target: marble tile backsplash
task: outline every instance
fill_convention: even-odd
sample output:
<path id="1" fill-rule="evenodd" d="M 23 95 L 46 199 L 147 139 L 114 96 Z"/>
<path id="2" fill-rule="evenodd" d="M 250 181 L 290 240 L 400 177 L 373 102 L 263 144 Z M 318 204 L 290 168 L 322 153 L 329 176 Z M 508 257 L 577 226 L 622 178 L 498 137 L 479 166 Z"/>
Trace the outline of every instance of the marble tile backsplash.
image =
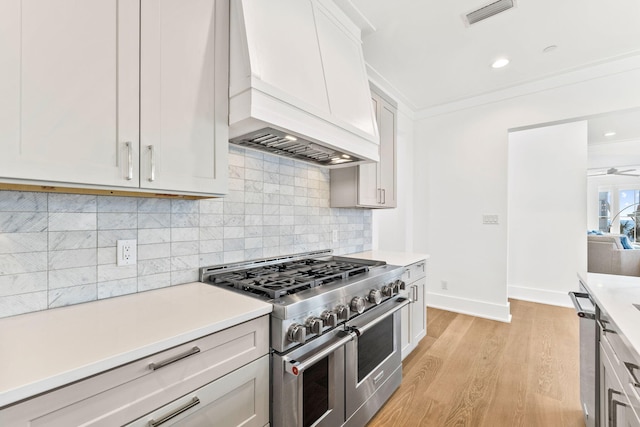
<path id="1" fill-rule="evenodd" d="M 8 316 L 149 290 L 198 280 L 199 267 L 330 248 L 338 255 L 371 249 L 371 210 L 329 208 L 329 171 L 299 162 L 230 146 L 229 165 L 229 195 L 223 199 L 182 200 L 7 191 L 0 191 L 0 318 Z M 116 267 L 116 240 L 137 239 L 138 261 L 136 265 Z M 338 242 L 332 242 L 332 230 L 338 230 Z"/>

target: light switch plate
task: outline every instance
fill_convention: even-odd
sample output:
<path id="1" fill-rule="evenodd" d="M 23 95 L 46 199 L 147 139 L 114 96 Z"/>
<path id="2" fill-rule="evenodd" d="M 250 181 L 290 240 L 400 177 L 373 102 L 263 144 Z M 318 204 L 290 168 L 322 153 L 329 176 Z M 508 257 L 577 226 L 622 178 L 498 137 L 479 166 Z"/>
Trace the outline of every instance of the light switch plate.
<path id="1" fill-rule="evenodd" d="M 497 214 L 483 214 L 483 224 L 499 224 L 499 218 Z"/>

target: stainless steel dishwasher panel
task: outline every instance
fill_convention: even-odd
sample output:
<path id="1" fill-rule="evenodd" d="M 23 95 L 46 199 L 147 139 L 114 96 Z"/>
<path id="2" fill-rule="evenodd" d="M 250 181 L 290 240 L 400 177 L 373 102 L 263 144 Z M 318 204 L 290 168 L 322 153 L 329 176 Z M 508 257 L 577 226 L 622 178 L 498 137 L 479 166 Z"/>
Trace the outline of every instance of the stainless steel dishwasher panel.
<path id="1" fill-rule="evenodd" d="M 597 367 L 599 366 L 598 355 L 598 339 L 596 319 L 596 307 L 591 299 L 587 289 L 581 281 L 580 283 L 580 292 L 570 292 L 569 294 L 575 307 L 577 314 L 580 318 L 580 395 L 583 408 L 586 427 L 599 427 L 599 375 L 597 375 Z"/>

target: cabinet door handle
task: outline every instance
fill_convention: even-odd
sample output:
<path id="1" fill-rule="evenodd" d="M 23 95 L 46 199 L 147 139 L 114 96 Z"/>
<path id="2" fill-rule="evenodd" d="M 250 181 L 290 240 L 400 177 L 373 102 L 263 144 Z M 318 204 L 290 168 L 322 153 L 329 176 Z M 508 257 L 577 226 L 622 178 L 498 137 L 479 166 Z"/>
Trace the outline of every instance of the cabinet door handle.
<path id="1" fill-rule="evenodd" d="M 383 199 L 382 204 L 386 204 L 386 190 L 384 189 L 382 189 L 382 193 Z"/>
<path id="2" fill-rule="evenodd" d="M 418 286 L 416 285 L 414 285 L 414 301 L 417 302 L 419 301 L 419 293 Z"/>
<path id="3" fill-rule="evenodd" d="M 196 346 L 191 349 L 163 361 L 156 363 L 152 363 L 148 365 L 148 368 L 155 371 L 156 370 L 195 354 L 199 353 L 200 351 L 199 347 Z"/>
<path id="4" fill-rule="evenodd" d="M 382 191 L 379 187 L 377 190 L 378 195 L 377 193 L 377 201 L 378 203 L 382 203 Z"/>
<path id="5" fill-rule="evenodd" d="M 127 160 L 128 166 L 127 168 L 128 170 L 126 178 L 128 180 L 132 180 L 133 178 L 133 159 L 132 146 L 131 142 L 125 142 L 125 145 L 127 149 Z"/>
<path id="6" fill-rule="evenodd" d="M 155 181 L 155 151 L 153 145 L 149 145 L 148 147 L 150 154 L 150 167 L 151 165 L 150 172 L 150 176 L 148 180 L 151 182 Z"/>
<path id="7" fill-rule="evenodd" d="M 160 419 L 151 419 L 148 423 L 148 427 L 155 427 L 160 425 L 181 414 L 195 406 L 201 402 L 197 396 L 192 398 L 192 400 L 159 418 Z"/>

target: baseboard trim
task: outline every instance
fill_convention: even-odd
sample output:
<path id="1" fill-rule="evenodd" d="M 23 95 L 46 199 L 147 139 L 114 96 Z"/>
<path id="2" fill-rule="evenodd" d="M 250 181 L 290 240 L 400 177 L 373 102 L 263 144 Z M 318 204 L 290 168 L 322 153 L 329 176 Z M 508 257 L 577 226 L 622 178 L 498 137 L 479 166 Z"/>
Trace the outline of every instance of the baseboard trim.
<path id="1" fill-rule="evenodd" d="M 431 307 L 455 312 L 507 323 L 511 322 L 510 306 L 509 302 L 503 305 L 468 299 L 435 293 L 428 292 L 426 297 L 427 307 Z"/>
<path id="2" fill-rule="evenodd" d="M 509 298 L 545 304 L 571 308 L 573 306 L 567 292 L 547 290 L 536 288 L 531 288 L 522 286 L 508 285 L 508 294 Z"/>

